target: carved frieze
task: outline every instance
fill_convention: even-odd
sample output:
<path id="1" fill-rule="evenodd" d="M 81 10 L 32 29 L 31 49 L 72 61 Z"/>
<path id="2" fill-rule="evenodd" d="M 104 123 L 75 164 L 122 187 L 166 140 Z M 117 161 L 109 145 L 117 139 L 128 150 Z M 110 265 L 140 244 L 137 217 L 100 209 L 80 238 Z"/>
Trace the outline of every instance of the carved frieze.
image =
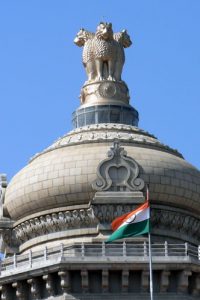
<path id="1" fill-rule="evenodd" d="M 137 144 L 144 145 L 152 147 L 152 146 L 174 154 L 180 157 L 183 157 L 179 152 L 162 143 L 154 136 L 136 127 L 128 125 L 122 124 L 114 124 L 104 123 L 102 124 L 94 124 L 82 127 L 83 128 L 78 128 L 70 132 L 66 135 L 60 138 L 42 152 L 37 154 L 33 157 L 32 157 L 30 161 L 34 160 L 36 158 L 42 154 L 47 152 L 53 149 L 56 149 L 65 146 L 79 144 L 83 140 L 88 143 L 92 142 L 103 141 L 108 142 L 120 139 L 121 142 L 129 142 Z"/>
<path id="2" fill-rule="evenodd" d="M 96 226 L 97 220 L 94 215 L 92 208 L 86 209 L 80 209 L 62 212 L 54 213 L 39 217 L 28 220 L 18 225 L 14 229 L 14 233 L 16 237 L 20 242 L 24 242 L 32 238 L 42 235 L 50 233 L 62 231 L 70 229 L 75 229 Z"/>
<path id="3" fill-rule="evenodd" d="M 169 237 L 180 239 L 180 238 L 186 241 L 198 244 L 200 241 L 200 234 L 199 236 L 200 228 L 200 219 L 196 217 L 192 216 L 180 211 L 173 210 L 169 210 L 166 208 L 158 209 L 153 207 L 151 210 L 151 221 L 153 234 L 161 233 Z M 101 223 L 109 226 L 113 220 L 117 217 L 122 215 L 136 208 L 136 204 L 133 205 L 129 204 L 123 204 L 111 205 L 113 204 L 106 205 L 98 204 L 93 206 L 95 216 L 99 221 Z"/>
<path id="4" fill-rule="evenodd" d="M 35 237 L 55 232 L 64 231 L 69 229 L 73 229 L 95 227 L 99 224 L 104 224 L 108 229 L 113 219 L 126 213 L 136 208 L 137 204 L 126 203 L 126 204 L 121 203 L 115 204 L 99 204 L 97 203 L 89 208 L 62 212 L 50 214 L 29 220 L 20 224 L 15 227 L 11 236 L 11 231 L 8 231 L 7 244 L 14 240 L 23 243 L 26 241 Z M 199 231 L 200 233 L 200 219 L 192 215 L 183 212 L 165 208 L 159 208 L 151 207 L 151 219 L 153 234 L 160 233 L 173 238 L 183 239 L 186 241 L 199 244 L 200 240 Z"/>

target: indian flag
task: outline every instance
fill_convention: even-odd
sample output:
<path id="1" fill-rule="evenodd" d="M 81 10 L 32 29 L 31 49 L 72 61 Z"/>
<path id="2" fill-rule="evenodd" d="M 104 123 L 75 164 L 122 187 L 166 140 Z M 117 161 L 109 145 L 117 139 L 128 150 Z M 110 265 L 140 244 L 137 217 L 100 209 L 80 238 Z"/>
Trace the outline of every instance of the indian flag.
<path id="1" fill-rule="evenodd" d="M 136 209 L 115 219 L 112 223 L 111 226 L 113 231 L 114 231 L 112 235 L 110 236 L 106 242 L 107 243 L 120 239 L 129 237 L 142 235 L 150 232 L 150 212 L 149 201 L 146 201 L 145 203 L 141 205 Z"/>

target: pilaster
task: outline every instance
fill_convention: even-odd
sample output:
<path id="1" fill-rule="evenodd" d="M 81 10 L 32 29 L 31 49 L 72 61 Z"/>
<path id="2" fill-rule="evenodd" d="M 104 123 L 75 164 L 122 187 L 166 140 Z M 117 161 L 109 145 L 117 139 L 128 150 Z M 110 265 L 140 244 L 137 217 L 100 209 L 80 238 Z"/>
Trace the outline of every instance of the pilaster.
<path id="1" fill-rule="evenodd" d="M 149 292 L 149 271 L 142 271 L 141 282 L 141 291 L 145 293 L 148 292 Z"/>
<path id="2" fill-rule="evenodd" d="M 122 273 L 122 292 L 128 292 L 129 280 L 129 271 L 127 270 L 123 270 Z"/>
<path id="3" fill-rule="evenodd" d="M 163 270 L 161 274 L 160 290 L 161 293 L 163 293 L 167 292 L 169 285 L 169 277 L 171 273 L 169 271 Z"/>
<path id="4" fill-rule="evenodd" d="M 61 282 L 60 282 L 62 290 L 64 295 L 67 295 L 70 289 L 70 284 L 69 271 L 62 271 L 58 272 L 59 277 L 60 275 Z"/>
<path id="5" fill-rule="evenodd" d="M 43 279 L 46 283 L 46 289 L 49 297 L 55 296 L 54 295 L 54 284 L 52 274 L 48 274 L 46 275 L 45 275 L 42 277 Z"/>
<path id="6" fill-rule="evenodd" d="M 18 281 L 19 282 L 14 282 L 12 285 L 12 287 L 16 289 L 16 296 L 18 300 L 26 300 L 26 292 L 24 286 L 22 282 Z"/>
<path id="7" fill-rule="evenodd" d="M 103 293 L 107 293 L 109 290 L 109 274 L 108 270 L 104 270 L 106 269 L 102 270 L 102 291 Z"/>
<path id="8" fill-rule="evenodd" d="M 38 280 L 35 278 L 30 278 L 32 279 L 28 279 L 27 282 L 30 286 L 31 296 L 32 294 L 32 299 L 36 300 L 39 299 L 40 299 L 40 292 Z"/>
<path id="9" fill-rule="evenodd" d="M 81 272 L 82 286 L 82 290 L 84 293 L 88 292 L 89 288 L 88 272 L 87 270 L 86 270 L 82 270 Z"/>
<path id="10" fill-rule="evenodd" d="M 179 275 L 178 282 L 177 292 L 180 293 L 187 293 L 188 291 L 188 283 L 189 285 L 188 279 L 190 275 L 191 277 L 192 273 L 192 272 L 187 270 L 183 270 Z"/>

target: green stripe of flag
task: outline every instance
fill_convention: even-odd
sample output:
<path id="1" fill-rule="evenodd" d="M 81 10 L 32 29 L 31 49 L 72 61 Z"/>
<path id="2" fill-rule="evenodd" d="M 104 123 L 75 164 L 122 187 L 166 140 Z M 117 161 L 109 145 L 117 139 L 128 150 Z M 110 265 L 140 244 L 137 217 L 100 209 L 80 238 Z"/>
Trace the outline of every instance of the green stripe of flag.
<path id="1" fill-rule="evenodd" d="M 105 243 L 109 243 L 115 240 L 129 237 L 133 236 L 137 236 L 145 234 L 150 232 L 150 219 L 146 219 L 146 220 L 140 222 L 129 224 L 127 224 L 121 227 L 115 231 L 113 233 L 108 239 Z"/>

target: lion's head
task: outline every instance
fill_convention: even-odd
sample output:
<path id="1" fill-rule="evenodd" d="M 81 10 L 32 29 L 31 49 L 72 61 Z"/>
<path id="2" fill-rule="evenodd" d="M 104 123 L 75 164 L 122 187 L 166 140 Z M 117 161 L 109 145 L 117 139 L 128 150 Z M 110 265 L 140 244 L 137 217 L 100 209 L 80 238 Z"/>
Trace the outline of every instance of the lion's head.
<path id="1" fill-rule="evenodd" d="M 89 39 L 91 39 L 94 35 L 94 34 L 88 31 L 83 28 L 81 28 L 77 34 L 74 40 L 74 42 L 77 46 L 81 47 L 84 46 L 85 42 Z"/>
<path id="2" fill-rule="evenodd" d="M 112 25 L 111 23 L 101 22 L 98 26 L 96 32 L 96 36 L 100 39 L 108 40 L 112 40 L 113 38 L 113 34 Z"/>
<path id="3" fill-rule="evenodd" d="M 131 46 L 132 42 L 128 33 L 127 34 L 127 30 L 122 30 L 121 32 L 114 34 L 114 39 L 118 42 L 125 48 L 127 48 Z"/>

